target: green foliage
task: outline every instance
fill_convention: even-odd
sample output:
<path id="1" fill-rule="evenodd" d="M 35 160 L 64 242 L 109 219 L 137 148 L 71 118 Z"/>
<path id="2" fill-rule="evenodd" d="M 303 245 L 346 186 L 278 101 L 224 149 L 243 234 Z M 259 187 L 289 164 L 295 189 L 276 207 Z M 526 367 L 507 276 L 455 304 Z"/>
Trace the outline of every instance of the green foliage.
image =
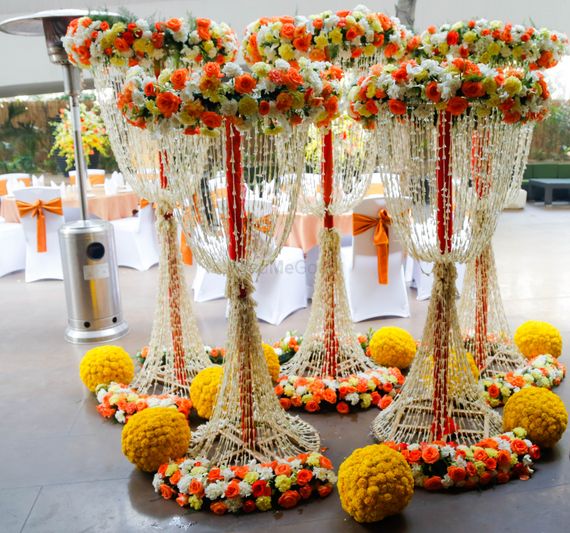
<path id="1" fill-rule="evenodd" d="M 529 160 L 534 161 L 570 161 L 570 101 L 561 101 L 553 103 L 550 114 L 546 119 L 535 126 L 532 144 L 529 156 Z"/>

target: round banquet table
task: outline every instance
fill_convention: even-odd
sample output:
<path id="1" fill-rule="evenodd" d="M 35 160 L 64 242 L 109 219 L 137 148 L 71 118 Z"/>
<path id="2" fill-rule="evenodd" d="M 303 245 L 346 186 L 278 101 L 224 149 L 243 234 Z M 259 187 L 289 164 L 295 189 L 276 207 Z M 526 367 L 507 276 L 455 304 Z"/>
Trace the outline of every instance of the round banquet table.
<path id="1" fill-rule="evenodd" d="M 106 195 L 103 188 L 94 187 L 87 195 L 87 199 L 88 213 L 96 216 L 104 220 L 115 220 L 132 216 L 133 210 L 138 209 L 139 198 L 133 191 L 118 192 L 118 194 Z M 16 198 L 4 196 L 1 198 L 0 211 L 0 216 L 4 217 L 6 222 L 20 222 L 18 211 L 16 204 Z M 79 200 L 76 193 L 72 196 L 63 196 L 62 203 L 64 208 L 79 208 Z"/>

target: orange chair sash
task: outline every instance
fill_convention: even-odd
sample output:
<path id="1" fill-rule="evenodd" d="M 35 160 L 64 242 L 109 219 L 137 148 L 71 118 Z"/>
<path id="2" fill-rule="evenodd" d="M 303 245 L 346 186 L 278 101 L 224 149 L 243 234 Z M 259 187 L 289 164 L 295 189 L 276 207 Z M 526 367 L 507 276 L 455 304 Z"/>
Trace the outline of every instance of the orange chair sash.
<path id="1" fill-rule="evenodd" d="M 191 249 L 188 244 L 184 231 L 182 231 L 181 236 L 180 250 L 182 258 L 183 263 L 186 265 L 191 266 L 193 262 L 193 255 Z"/>
<path id="2" fill-rule="evenodd" d="M 385 209 L 378 210 L 378 218 L 371 217 L 357 213 L 353 214 L 353 235 L 358 235 L 370 229 L 374 229 L 373 242 L 377 249 L 378 271 L 378 283 L 384 285 L 388 284 L 388 268 L 389 246 L 389 227 L 391 223 L 391 218 Z"/>
<path id="3" fill-rule="evenodd" d="M 63 214 L 62 201 L 60 197 L 48 201 L 36 200 L 33 204 L 21 201 L 16 201 L 16 203 L 20 217 L 27 216 L 32 216 L 37 218 L 37 253 L 43 253 L 47 251 L 46 234 L 45 211 L 62 216 Z"/>

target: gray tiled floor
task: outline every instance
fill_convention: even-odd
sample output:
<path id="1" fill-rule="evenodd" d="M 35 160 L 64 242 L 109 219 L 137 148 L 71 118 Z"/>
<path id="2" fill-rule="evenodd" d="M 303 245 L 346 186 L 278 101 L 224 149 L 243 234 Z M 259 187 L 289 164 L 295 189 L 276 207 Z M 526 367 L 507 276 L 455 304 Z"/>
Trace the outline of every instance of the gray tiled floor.
<path id="1" fill-rule="evenodd" d="M 217 517 L 203 513 L 191 514 L 171 502 L 164 502 L 152 491 L 151 476 L 135 471 L 120 453 L 120 427 L 102 420 L 95 411 L 95 401 L 78 379 L 78 364 L 84 349 L 64 343 L 62 336 L 66 316 L 62 282 L 24 283 L 22 272 L 0 279 L 0 457 L 4 458 L 0 478 L 0 532 L 25 531 L 49 532 L 212 531 L 375 531 L 379 526 L 359 526 L 342 512 L 335 492 L 327 499 L 289 511 L 236 518 L 232 516 Z M 545 532 L 566 531 L 570 515 L 570 431 L 560 444 L 539 463 L 535 476 L 527 482 L 515 482 L 486 491 L 452 495 L 417 492 L 404 515 L 386 520 L 382 525 L 386 531 L 490 531 Z M 529 206 L 523 211 L 503 214 L 495 240 L 499 276 L 509 320 L 513 328 L 528 318 L 549 320 L 563 331 L 566 358 L 570 342 L 570 208 Z M 132 352 L 146 342 L 152 319 L 157 268 L 145 273 L 120 269 L 124 312 L 132 330 L 120 343 Z M 369 425 L 376 413 L 372 410 L 344 417 L 334 414 L 306 416 L 321 432 L 323 443 L 337 466 L 353 448 L 370 443 Z M 218 301 L 194 305 L 205 343 L 217 343 L 225 341 L 224 304 Z M 386 324 L 401 325 L 419 337 L 428 303 L 413 301 L 411 319 L 391 319 L 371 321 L 356 326 L 360 331 Z M 288 329 L 304 330 L 309 310 L 298 312 L 277 327 L 261 324 L 264 339 L 273 341 Z M 569 403 L 570 385 L 565 382 L 557 391 Z"/>

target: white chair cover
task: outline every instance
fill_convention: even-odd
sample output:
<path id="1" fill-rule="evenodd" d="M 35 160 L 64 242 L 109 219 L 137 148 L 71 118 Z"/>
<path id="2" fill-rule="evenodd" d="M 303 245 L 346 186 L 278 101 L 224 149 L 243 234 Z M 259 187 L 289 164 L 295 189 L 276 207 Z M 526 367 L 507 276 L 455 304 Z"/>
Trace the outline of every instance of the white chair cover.
<path id="1" fill-rule="evenodd" d="M 351 261 L 346 261 L 343 253 L 343 266 L 347 289 L 347 294 L 353 321 L 358 322 L 376 317 L 387 316 L 410 317 L 409 304 L 404 272 L 404 252 L 393 228 L 389 233 L 388 284 L 382 285 L 378 283 L 378 264 L 376 247 L 373 242 L 373 228 L 353 237 L 353 243 Z M 385 201 L 380 197 L 370 197 L 365 199 L 355 208 L 355 212 L 372 217 L 377 217 L 378 210 L 385 207 Z"/>
<path id="2" fill-rule="evenodd" d="M 117 253 L 117 259 L 118 265 L 136 269 L 143 272 L 159 262 L 159 253 L 154 224 L 154 211 L 151 205 L 147 205 L 138 212 L 139 215 L 110 221 L 114 228 Z"/>
<path id="3" fill-rule="evenodd" d="M 254 298 L 257 303 L 256 314 L 259 319 L 277 326 L 288 316 L 295 311 L 307 306 L 307 293 L 305 271 L 305 261 L 302 248 L 283 247 L 273 264 L 262 271 L 254 282 L 255 286 Z"/>
<path id="4" fill-rule="evenodd" d="M 26 263 L 26 242 L 22 224 L 18 223 L 5 223 L 3 220 L 0 224 L 0 277 L 10 273 L 25 269 Z"/>
<path id="5" fill-rule="evenodd" d="M 44 211 L 46 229 L 46 240 L 47 252 L 37 253 L 37 219 L 32 216 L 21 217 L 21 222 L 25 234 L 26 246 L 26 264 L 25 281 L 30 282 L 43 279 L 63 279 L 58 230 L 64 222 L 64 216 Z M 14 191 L 15 200 L 33 203 L 37 200 L 48 201 L 60 197 L 60 190 L 49 187 L 30 187 Z"/>

